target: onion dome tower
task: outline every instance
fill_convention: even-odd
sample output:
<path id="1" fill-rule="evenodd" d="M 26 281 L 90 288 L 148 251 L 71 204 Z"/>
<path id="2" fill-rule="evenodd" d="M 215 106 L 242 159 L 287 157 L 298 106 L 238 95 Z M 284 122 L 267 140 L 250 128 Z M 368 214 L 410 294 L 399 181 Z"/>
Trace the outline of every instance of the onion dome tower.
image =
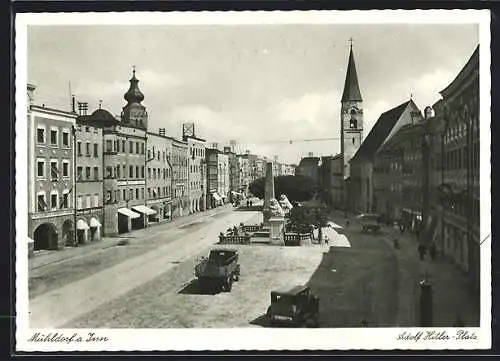
<path id="1" fill-rule="evenodd" d="M 128 91 L 124 95 L 124 99 L 128 102 L 122 109 L 121 118 L 121 122 L 123 126 L 133 127 L 145 130 L 147 129 L 147 119 L 148 115 L 145 107 L 141 103 L 144 99 L 144 94 L 140 90 L 138 85 L 139 81 L 135 75 L 136 71 L 134 66 L 132 78 L 129 80 L 130 84 Z"/>

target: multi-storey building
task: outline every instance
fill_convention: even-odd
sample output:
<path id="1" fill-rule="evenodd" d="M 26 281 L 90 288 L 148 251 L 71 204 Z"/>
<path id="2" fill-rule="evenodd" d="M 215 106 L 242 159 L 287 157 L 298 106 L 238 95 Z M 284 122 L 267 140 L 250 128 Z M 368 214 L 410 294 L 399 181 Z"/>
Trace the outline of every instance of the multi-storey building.
<path id="1" fill-rule="evenodd" d="M 180 217 L 189 213 L 188 172 L 189 171 L 188 164 L 188 157 L 189 147 L 187 142 L 172 138 L 172 140 L 169 160 L 173 169 L 173 192 L 172 209 L 173 217 Z"/>
<path id="2" fill-rule="evenodd" d="M 225 152 L 218 151 L 217 159 L 218 169 L 218 194 L 221 196 L 223 205 L 229 201 L 230 193 L 230 171 L 229 158 L 228 154 L 224 153 Z"/>
<path id="3" fill-rule="evenodd" d="M 296 174 L 310 178 L 314 181 L 314 186 L 318 188 L 320 181 L 320 175 L 321 157 L 315 157 L 310 152 L 308 157 L 303 157 L 300 162 L 296 170 Z"/>
<path id="4" fill-rule="evenodd" d="M 168 153 L 172 146 L 172 139 L 165 135 L 165 129 L 161 128 L 158 134 L 147 132 L 146 178 L 146 205 L 157 213 L 149 217 L 151 221 L 156 221 L 171 220 L 172 214 L 171 204 L 172 202 L 172 167 L 168 158 Z"/>
<path id="5" fill-rule="evenodd" d="M 237 156 L 238 167 L 239 169 L 239 181 L 240 187 L 239 192 L 246 197 L 248 196 L 248 187 L 251 182 L 250 162 L 248 156 L 245 154 L 241 154 Z"/>
<path id="6" fill-rule="evenodd" d="M 442 96 L 442 107 L 441 114 L 436 110 L 438 116 L 442 116 L 445 123 L 443 135 L 443 164 L 444 168 L 442 190 L 445 195 L 443 204 L 444 210 L 444 232 L 443 236 L 444 252 L 455 261 L 458 266 L 468 273 L 474 286 L 479 290 L 480 270 L 479 248 L 480 242 L 479 222 L 480 218 L 479 167 L 479 124 L 479 45 L 466 64 L 456 77 L 445 89 L 440 92 Z"/>
<path id="7" fill-rule="evenodd" d="M 296 165 L 294 165 L 284 164 L 283 171 L 283 175 L 295 175 L 295 173 Z"/>
<path id="8" fill-rule="evenodd" d="M 75 222 L 74 203 L 70 194 L 74 186 L 74 138 L 73 131 L 77 115 L 73 113 L 34 105 L 34 96 L 35 86 L 28 85 L 28 152 L 27 156 L 28 172 L 28 217 L 29 255 L 38 250 L 49 249 L 60 249 L 67 245 L 75 244 L 74 231 Z"/>
<path id="9" fill-rule="evenodd" d="M 384 143 L 388 139 L 394 134 L 403 126 L 407 124 L 414 124 L 421 120 L 422 116 L 420 111 L 412 99 L 398 106 L 383 113 L 379 118 L 364 141 L 350 161 L 349 197 L 351 210 L 370 212 L 377 208 L 374 204 L 373 175 L 373 164 L 375 154 Z"/>
<path id="10" fill-rule="evenodd" d="M 343 167 L 341 153 L 334 156 L 327 156 L 321 157 L 321 164 L 319 172 L 320 176 L 320 194 L 325 203 L 330 206 L 337 207 L 341 207 L 342 199 L 343 199 L 344 181 L 342 177 L 343 173 L 342 172 Z"/>
<path id="11" fill-rule="evenodd" d="M 205 210 L 206 187 L 205 170 L 205 140 L 201 138 L 196 137 L 194 126 L 191 122 L 183 125 L 183 141 L 187 142 L 189 150 L 188 165 L 189 213 L 199 212 Z"/>
<path id="12" fill-rule="evenodd" d="M 228 200 L 232 203 L 237 201 L 237 200 L 242 198 L 242 194 L 240 191 L 240 171 L 238 159 L 237 155 L 232 151 L 231 147 L 224 147 L 224 152 L 227 156 L 228 160 L 228 164 L 229 190 Z"/>
<path id="13" fill-rule="evenodd" d="M 102 114 L 108 120 L 104 129 L 104 148 L 103 152 L 104 164 L 104 228 L 106 234 L 114 234 L 128 232 L 133 229 L 146 227 L 148 221 L 148 217 L 154 215 L 155 211 L 145 206 L 146 201 L 145 190 L 145 175 L 147 114 L 146 109 L 141 103 L 144 97 L 139 89 L 134 70 L 129 89 L 124 96 L 127 103 L 122 109 L 121 120 L 113 122 L 114 117 L 108 112 Z"/>
<path id="14" fill-rule="evenodd" d="M 76 146 L 76 183 L 73 194 L 76 196 L 76 217 L 77 243 L 81 244 L 93 241 L 99 240 L 102 235 L 103 208 L 103 125 L 101 121 L 103 110 L 99 109 L 89 116 L 85 115 L 86 105 L 84 102 L 85 107 L 79 110 L 80 114 L 76 120 L 76 128 L 75 132 Z"/>
<path id="15" fill-rule="evenodd" d="M 255 161 L 253 171 L 254 180 L 255 179 L 263 178 L 265 176 L 266 166 L 266 160 L 267 159 L 256 156 L 254 160 Z"/>
<path id="16" fill-rule="evenodd" d="M 206 163 L 207 196 L 206 194 L 207 199 L 206 203 L 208 208 L 214 208 L 217 206 L 222 204 L 222 198 L 219 194 L 219 163 L 218 159 L 219 151 L 216 146 L 212 145 L 212 147 L 205 149 Z"/>

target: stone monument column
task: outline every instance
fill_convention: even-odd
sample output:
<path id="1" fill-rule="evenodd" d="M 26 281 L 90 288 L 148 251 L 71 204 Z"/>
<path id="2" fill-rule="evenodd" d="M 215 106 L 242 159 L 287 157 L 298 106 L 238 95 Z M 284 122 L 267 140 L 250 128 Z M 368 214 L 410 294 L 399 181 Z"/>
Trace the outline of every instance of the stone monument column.
<path id="1" fill-rule="evenodd" d="M 266 162 L 265 185 L 264 197 L 263 210 L 263 226 L 266 230 L 270 228 L 269 218 L 271 217 L 271 211 L 270 204 L 271 200 L 275 198 L 274 187 L 274 182 L 272 162 Z"/>

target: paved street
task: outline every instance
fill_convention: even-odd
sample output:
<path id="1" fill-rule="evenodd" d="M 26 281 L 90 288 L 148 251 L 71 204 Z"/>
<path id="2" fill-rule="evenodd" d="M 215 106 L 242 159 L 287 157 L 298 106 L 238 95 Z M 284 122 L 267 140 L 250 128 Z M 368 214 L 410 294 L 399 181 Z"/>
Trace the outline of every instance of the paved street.
<path id="1" fill-rule="evenodd" d="M 417 260 L 410 238 L 401 239 L 402 250 L 394 251 L 389 229 L 378 235 L 363 234 L 355 223 L 344 229 L 344 218 L 332 219 L 331 227 L 325 230 L 330 247 L 318 245 L 295 247 L 278 247 L 259 244 L 234 246 L 239 249 L 242 274 L 240 281 L 235 284 L 231 293 L 203 294 L 195 281 L 193 272 L 197 259 L 206 254 L 216 241 L 219 232 L 241 222 L 260 223 L 262 215 L 258 212 L 240 212 L 226 208 L 213 213 L 194 217 L 184 223 L 157 226 L 131 234 L 130 245 L 88 249 L 86 256 L 82 251 L 65 261 L 43 263 L 38 259 L 38 266 L 30 271 L 30 285 L 33 293 L 30 305 L 32 327 L 117 328 L 244 327 L 267 327 L 264 314 L 269 304 L 271 290 L 285 285 L 310 284 L 312 292 L 320 297 L 320 313 L 321 327 L 361 327 L 364 323 L 371 327 L 410 326 L 417 322 L 418 291 L 416 286 L 424 268 Z M 439 280 L 436 293 L 436 322 L 443 326 L 452 324 L 451 312 L 443 311 L 442 303 L 450 300 L 439 283 L 447 280 Z M 463 308 L 469 304 L 450 286 L 451 295 L 463 299 L 459 304 Z M 440 263 L 433 266 L 434 273 L 444 266 Z M 467 323 L 474 321 L 464 315 Z M 89 268 L 89 264 L 95 264 L 95 269 Z"/>

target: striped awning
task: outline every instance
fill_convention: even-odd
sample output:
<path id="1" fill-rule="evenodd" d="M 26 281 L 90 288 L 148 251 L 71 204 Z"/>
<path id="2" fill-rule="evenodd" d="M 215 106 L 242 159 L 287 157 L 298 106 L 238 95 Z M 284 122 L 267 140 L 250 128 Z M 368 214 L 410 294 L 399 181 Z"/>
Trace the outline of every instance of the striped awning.
<path id="1" fill-rule="evenodd" d="M 140 216 L 139 214 L 127 208 L 119 208 L 118 211 L 119 214 L 126 216 L 132 219 L 139 218 Z"/>
<path id="2" fill-rule="evenodd" d="M 156 211 L 150 208 L 143 205 L 139 205 L 137 206 L 133 206 L 132 209 L 133 210 L 137 212 L 139 212 L 148 215 L 153 215 L 157 213 Z"/>
<path id="3" fill-rule="evenodd" d="M 89 227 L 87 223 L 82 219 L 79 219 L 76 224 L 77 231 L 78 230 L 85 230 L 89 229 Z"/>
<path id="4" fill-rule="evenodd" d="M 102 226 L 100 222 L 95 218 L 91 218 L 90 223 L 90 227 L 100 227 Z"/>

